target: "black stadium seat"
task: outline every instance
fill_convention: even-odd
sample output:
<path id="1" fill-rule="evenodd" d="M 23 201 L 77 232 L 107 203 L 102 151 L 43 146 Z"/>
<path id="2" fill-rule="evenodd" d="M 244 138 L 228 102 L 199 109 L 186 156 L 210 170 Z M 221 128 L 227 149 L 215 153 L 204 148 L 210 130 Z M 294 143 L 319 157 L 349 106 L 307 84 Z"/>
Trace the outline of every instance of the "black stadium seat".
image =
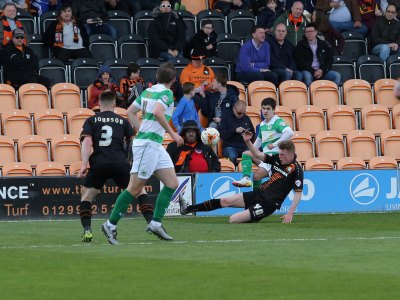
<path id="1" fill-rule="evenodd" d="M 151 14 L 152 12 L 148 10 L 141 10 L 143 11 L 139 11 L 134 14 L 133 19 L 134 33 L 140 35 L 147 41 L 149 38 L 148 33 L 148 29 L 150 25 L 150 24 L 154 19 Z"/>
<path id="2" fill-rule="evenodd" d="M 351 58 L 355 60 L 359 57 L 367 54 L 367 44 L 364 38 L 363 34 L 356 32 L 343 32 L 342 35 L 344 37 L 345 41 L 343 52 L 343 55 Z"/>
<path id="3" fill-rule="evenodd" d="M 210 20 L 213 22 L 214 30 L 217 34 L 222 33 L 226 33 L 226 22 L 225 17 L 220 11 L 214 10 L 203 10 L 198 13 L 196 17 L 197 19 L 197 25 L 198 31 L 201 30 L 202 24 L 205 20 Z"/>
<path id="4" fill-rule="evenodd" d="M 238 58 L 240 49 L 242 45 L 241 42 L 240 38 L 236 35 L 231 33 L 222 33 L 217 36 L 217 56 L 222 59 L 223 59 L 228 62 L 232 62 L 234 61 Z"/>
<path id="5" fill-rule="evenodd" d="M 129 13 L 123 11 L 117 10 L 111 10 L 109 11 L 108 12 L 109 21 L 108 23 L 112 25 L 117 29 L 118 37 L 119 37 L 126 34 L 132 34 L 132 23 L 131 18 Z"/>
<path id="6" fill-rule="evenodd" d="M 100 63 L 105 61 L 107 59 L 112 58 L 116 58 L 117 56 L 116 44 L 115 44 L 114 40 L 111 36 L 104 34 L 94 34 L 89 37 L 89 49 L 91 52 L 93 57 L 96 61 Z"/>
<path id="7" fill-rule="evenodd" d="M 156 73 L 161 64 L 161 62 L 156 59 L 152 58 L 141 58 L 136 61 L 137 64 L 141 67 L 140 74 L 140 75 L 144 80 L 146 84 L 150 83 L 155 83 L 156 81 Z"/>
<path id="8" fill-rule="evenodd" d="M 57 83 L 68 82 L 67 72 L 65 64 L 60 60 L 51 58 L 46 58 L 48 59 L 41 59 L 39 62 L 39 74 L 48 78 L 51 80 L 51 86 L 52 86 Z"/>
<path id="9" fill-rule="evenodd" d="M 352 59 L 348 57 L 344 56 L 334 56 L 334 60 L 332 66 L 332 70 L 339 72 L 341 75 L 341 83 L 342 83 L 350 79 L 355 79 L 356 77 L 356 72 L 355 65 Z"/>
<path id="10" fill-rule="evenodd" d="M 396 79 L 400 77 L 400 55 L 390 55 L 386 62 L 387 69 L 387 73 L 389 78 Z"/>
<path id="11" fill-rule="evenodd" d="M 140 58 L 148 57 L 148 51 L 146 43 L 143 37 L 134 33 L 133 35 L 125 35 L 119 38 L 118 43 L 119 57 L 124 59 L 130 62 L 133 62 Z"/>
<path id="12" fill-rule="evenodd" d="M 380 57 L 372 55 L 363 55 L 358 58 L 356 63 L 357 67 L 358 77 L 361 79 L 365 80 L 371 84 L 372 84 L 379 79 L 385 78 L 385 67 L 384 63 Z"/>
<path id="13" fill-rule="evenodd" d="M 116 58 L 112 59 L 107 59 L 103 64 L 109 66 L 112 71 L 112 74 L 118 85 L 121 78 L 126 76 L 127 75 L 127 71 L 128 65 L 129 62 L 123 59 L 119 58 Z"/>
<path id="14" fill-rule="evenodd" d="M 98 76 L 99 69 L 99 65 L 94 59 L 90 58 L 80 58 L 74 60 L 71 65 L 71 82 L 77 85 L 81 89 L 85 90 Z"/>
<path id="15" fill-rule="evenodd" d="M 242 40 L 244 40 L 247 35 L 251 34 L 252 28 L 256 25 L 256 21 L 254 16 L 250 11 L 244 10 L 233 10 L 228 14 L 227 18 L 228 32 L 235 34 Z"/>

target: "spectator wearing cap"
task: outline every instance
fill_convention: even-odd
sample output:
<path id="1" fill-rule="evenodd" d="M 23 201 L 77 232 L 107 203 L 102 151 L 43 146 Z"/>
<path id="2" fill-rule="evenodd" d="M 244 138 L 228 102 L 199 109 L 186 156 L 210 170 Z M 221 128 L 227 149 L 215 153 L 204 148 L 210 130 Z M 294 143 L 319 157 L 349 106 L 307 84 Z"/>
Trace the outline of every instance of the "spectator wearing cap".
<path id="1" fill-rule="evenodd" d="M 32 49 L 24 44 L 25 32 L 21 29 L 15 29 L 12 33 L 12 39 L 3 50 L 2 57 L 6 83 L 16 88 L 27 83 L 39 83 L 45 85 L 48 89 L 50 85 L 50 80 L 47 78 L 38 74 L 38 59 Z"/>
<path id="2" fill-rule="evenodd" d="M 2 42 L 2 46 L 5 47 L 12 39 L 12 33 L 14 29 L 22 29 L 25 33 L 26 31 L 22 23 L 18 20 L 17 15 L 17 6 L 13 3 L 9 2 L 4 5 L 3 10 L 1 15 L 0 30 L 0 38 Z M 29 42 L 26 35 L 24 38 L 24 44 L 28 46 Z"/>
<path id="3" fill-rule="evenodd" d="M 88 50 L 89 44 L 89 38 L 83 25 L 73 16 L 72 11 L 71 4 L 65 2 L 60 9 L 58 15 L 57 20 L 53 21 L 46 30 L 44 34 L 44 44 L 54 49 L 54 57 L 66 63 L 71 59 L 82 58 L 92 58 L 91 52 Z"/>
<path id="4" fill-rule="evenodd" d="M 212 57 L 217 56 L 217 35 L 214 30 L 213 22 L 210 20 L 206 20 L 202 23 L 202 27 L 201 29 L 193 38 L 190 46 L 190 50 L 195 49 L 201 49 L 204 51 L 205 57 Z"/>
<path id="5" fill-rule="evenodd" d="M 169 154 L 174 164 L 177 173 L 190 173 L 219 172 L 222 170 L 217 156 L 210 146 L 202 143 L 200 130 L 195 120 L 189 120 L 184 123 L 180 134 L 184 140 L 184 144 L 182 146 L 178 147 L 176 142 L 172 142 L 168 145 L 166 150 Z"/>

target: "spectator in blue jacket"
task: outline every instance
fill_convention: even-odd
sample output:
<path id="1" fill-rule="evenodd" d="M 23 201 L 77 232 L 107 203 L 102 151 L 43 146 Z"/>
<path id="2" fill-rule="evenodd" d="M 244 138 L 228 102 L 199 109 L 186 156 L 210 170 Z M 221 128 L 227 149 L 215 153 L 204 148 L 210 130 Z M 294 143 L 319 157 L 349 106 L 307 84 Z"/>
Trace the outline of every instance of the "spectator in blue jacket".
<path id="1" fill-rule="evenodd" d="M 198 113 L 196 109 L 193 97 L 195 93 L 195 88 L 193 83 L 187 82 L 182 85 L 183 96 L 180 100 L 177 106 L 172 115 L 172 120 L 173 124 L 178 132 L 181 133 L 182 127 L 185 122 L 189 120 L 193 120 L 196 121 L 198 127 L 201 133 L 203 129 L 200 123 Z"/>
<path id="2" fill-rule="evenodd" d="M 270 47 L 269 43 L 265 41 L 265 29 L 261 26 L 258 25 L 253 28 L 252 33 L 252 39 L 243 44 L 240 50 L 236 70 L 236 78 L 238 81 L 250 83 L 254 81 L 261 80 L 269 81 L 277 85 L 278 83 L 278 75 L 270 70 Z"/>

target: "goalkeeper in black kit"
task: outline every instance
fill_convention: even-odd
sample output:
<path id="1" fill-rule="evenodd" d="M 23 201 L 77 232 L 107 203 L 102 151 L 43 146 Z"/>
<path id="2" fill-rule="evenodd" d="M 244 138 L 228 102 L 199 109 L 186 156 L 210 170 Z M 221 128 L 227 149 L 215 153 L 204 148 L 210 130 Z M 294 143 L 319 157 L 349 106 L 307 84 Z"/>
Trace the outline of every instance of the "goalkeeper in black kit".
<path id="1" fill-rule="evenodd" d="M 254 156 L 266 163 L 271 164 L 271 175 L 268 181 L 264 182 L 261 186 L 250 192 L 246 192 L 219 199 L 213 199 L 194 205 L 187 206 L 183 199 L 180 198 L 181 214 L 186 214 L 201 211 L 210 211 L 226 207 L 233 207 L 244 208 L 245 210 L 232 215 L 230 218 L 230 223 L 236 223 L 257 222 L 270 215 L 276 210 L 280 208 L 283 202 L 291 190 L 294 189 L 294 197 L 292 203 L 288 212 L 281 217 L 284 223 L 292 223 L 293 215 L 301 198 L 303 187 L 303 171 L 300 164 L 296 161 L 295 146 L 291 140 L 282 141 L 278 144 L 279 154 L 270 156 L 258 150 L 251 142 L 252 133 L 248 131 L 242 134 L 247 146 Z"/>

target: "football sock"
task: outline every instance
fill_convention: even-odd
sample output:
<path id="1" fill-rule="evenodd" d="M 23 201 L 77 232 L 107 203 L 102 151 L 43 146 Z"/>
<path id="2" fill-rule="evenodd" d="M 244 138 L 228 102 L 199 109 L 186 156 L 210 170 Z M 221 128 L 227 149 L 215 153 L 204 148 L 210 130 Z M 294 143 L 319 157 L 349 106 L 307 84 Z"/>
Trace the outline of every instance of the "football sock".
<path id="1" fill-rule="evenodd" d="M 188 206 L 186 211 L 189 213 L 200 211 L 210 211 L 218 209 L 222 207 L 220 199 L 213 199 L 197 204 Z"/>
<path id="2" fill-rule="evenodd" d="M 154 211 L 154 208 L 152 204 L 148 203 L 148 198 L 147 194 L 143 194 L 139 195 L 137 200 L 139 205 L 139 209 L 148 224 L 152 220 Z"/>
<path id="3" fill-rule="evenodd" d="M 153 219 L 154 221 L 161 222 L 165 214 L 165 212 L 169 205 L 172 196 L 175 190 L 170 188 L 166 186 L 164 186 L 157 197 L 154 212 Z"/>
<path id="4" fill-rule="evenodd" d="M 91 225 L 92 210 L 91 209 L 91 202 L 87 201 L 82 201 L 80 205 L 80 215 L 81 223 L 84 229 L 90 229 Z"/>
<path id="5" fill-rule="evenodd" d="M 124 190 L 119 196 L 117 199 L 109 219 L 110 223 L 116 225 L 123 215 L 127 210 L 129 205 L 133 202 L 134 198 L 131 193 L 126 190 Z"/>
<path id="6" fill-rule="evenodd" d="M 253 181 L 253 190 L 257 188 L 262 184 L 262 180 L 257 180 Z"/>
<path id="7" fill-rule="evenodd" d="M 242 170 L 243 176 L 246 176 L 250 178 L 252 167 L 252 161 L 251 156 L 247 154 L 243 154 L 242 157 Z"/>

